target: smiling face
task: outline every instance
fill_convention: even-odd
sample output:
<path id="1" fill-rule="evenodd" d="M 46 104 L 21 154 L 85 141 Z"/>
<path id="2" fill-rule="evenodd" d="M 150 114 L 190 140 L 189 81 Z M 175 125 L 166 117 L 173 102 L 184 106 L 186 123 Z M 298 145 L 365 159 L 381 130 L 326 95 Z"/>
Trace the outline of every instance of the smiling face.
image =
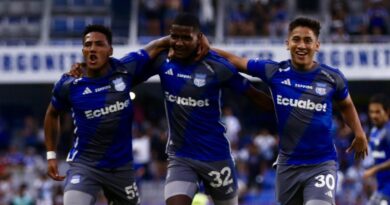
<path id="1" fill-rule="evenodd" d="M 102 72 L 102 70 L 106 70 L 108 66 L 109 58 L 112 54 L 113 50 L 106 37 L 103 33 L 97 32 L 90 32 L 85 35 L 84 38 L 83 46 L 82 51 L 85 62 L 87 66 L 87 69 L 94 72 Z"/>
<path id="2" fill-rule="evenodd" d="M 193 27 L 177 25 L 173 24 L 170 30 L 170 45 L 174 52 L 173 57 L 174 58 L 181 60 L 187 60 L 193 57 L 197 50 L 201 33 L 200 32 L 196 32 Z"/>
<path id="3" fill-rule="evenodd" d="M 314 59 L 315 54 L 318 50 L 320 46 L 318 39 L 313 30 L 307 27 L 299 26 L 293 29 L 289 34 L 288 38 L 286 42 L 288 51 L 290 51 L 292 63 L 295 68 L 303 70 L 309 70 L 313 68 L 315 64 Z"/>

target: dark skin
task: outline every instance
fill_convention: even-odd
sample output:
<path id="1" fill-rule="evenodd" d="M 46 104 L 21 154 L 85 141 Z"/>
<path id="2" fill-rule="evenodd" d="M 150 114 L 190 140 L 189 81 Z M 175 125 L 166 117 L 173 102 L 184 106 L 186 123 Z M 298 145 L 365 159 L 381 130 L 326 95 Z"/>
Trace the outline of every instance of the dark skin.
<path id="1" fill-rule="evenodd" d="M 193 63 L 198 61 L 197 53 L 203 53 L 197 49 L 202 48 L 209 48 L 207 39 L 198 31 L 192 28 L 192 27 L 176 25 L 172 25 L 170 32 L 170 38 L 171 36 L 170 45 L 169 58 L 171 58 L 181 62 L 182 63 Z M 272 99 L 263 92 L 258 90 L 251 86 L 244 94 L 260 107 L 265 110 L 271 111 L 274 108 Z M 192 197 L 182 194 L 180 195 L 175 195 L 167 199 L 166 202 L 167 205 L 191 205 L 192 201 Z"/>
<path id="2" fill-rule="evenodd" d="M 182 63 L 186 64 L 195 63 L 205 56 L 208 52 L 208 46 L 206 47 L 202 46 L 205 39 L 201 33 L 193 28 L 188 26 L 172 25 L 170 32 L 169 41 L 169 46 L 166 47 L 170 49 L 169 52 L 169 58 L 174 59 Z M 263 92 L 258 90 L 251 86 L 244 94 L 248 96 L 255 103 L 263 109 L 266 110 L 273 110 L 273 104 L 272 99 Z M 180 195 L 176 195 L 171 197 L 166 200 L 166 205 L 191 205 L 192 201 L 192 197 L 182 194 Z M 73 76 L 75 70 L 80 70 L 79 66 L 78 68 L 73 68 L 71 72 Z"/>

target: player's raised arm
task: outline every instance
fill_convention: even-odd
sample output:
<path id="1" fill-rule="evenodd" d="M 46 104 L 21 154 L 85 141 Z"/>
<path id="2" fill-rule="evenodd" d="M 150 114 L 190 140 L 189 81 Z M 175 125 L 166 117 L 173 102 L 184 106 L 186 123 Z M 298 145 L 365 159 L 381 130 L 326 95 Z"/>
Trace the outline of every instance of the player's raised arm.
<path id="1" fill-rule="evenodd" d="M 170 45 L 170 36 L 166 36 L 152 41 L 147 44 L 144 48 L 145 51 L 149 54 L 150 58 L 155 58 L 160 52 L 164 50 L 169 49 Z"/>
<path id="2" fill-rule="evenodd" d="M 249 89 L 245 91 L 245 93 L 244 94 L 251 99 L 251 101 L 255 103 L 260 109 L 267 111 L 274 111 L 274 107 L 272 98 L 264 92 L 260 90 L 257 89 L 251 85 Z"/>
<path id="3" fill-rule="evenodd" d="M 340 111 L 344 120 L 351 129 L 353 130 L 355 137 L 349 148 L 348 147 L 347 152 L 349 152 L 353 150 L 355 151 L 355 158 L 358 159 L 358 158 L 363 159 L 368 153 L 368 144 L 366 136 L 364 131 L 362 127 L 356 110 L 352 100 L 350 96 L 348 95 L 346 99 L 343 100 L 338 102 L 338 105 L 340 109 Z"/>
<path id="4" fill-rule="evenodd" d="M 233 54 L 217 48 L 212 48 L 212 50 L 216 52 L 221 56 L 225 58 L 229 61 L 241 72 L 247 73 L 247 69 L 248 59 L 237 56 Z"/>
<path id="5" fill-rule="evenodd" d="M 50 103 L 47 109 L 44 121 L 44 125 L 45 143 L 47 151 L 48 170 L 48 174 L 51 178 L 55 180 L 60 181 L 64 180 L 65 176 L 59 176 L 57 161 L 55 152 L 58 141 L 58 135 L 60 126 L 59 123 L 60 115 L 59 111 L 55 109 L 53 105 Z"/>

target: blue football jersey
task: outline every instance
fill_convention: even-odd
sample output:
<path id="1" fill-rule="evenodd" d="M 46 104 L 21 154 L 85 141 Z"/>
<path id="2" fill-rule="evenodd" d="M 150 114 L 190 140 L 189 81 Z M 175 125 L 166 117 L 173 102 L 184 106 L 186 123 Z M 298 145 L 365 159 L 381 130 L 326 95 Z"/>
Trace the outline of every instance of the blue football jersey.
<path id="1" fill-rule="evenodd" d="M 144 50 L 137 53 L 131 53 L 119 60 L 111 58 L 110 63 L 111 68 L 105 76 L 98 78 L 90 78 L 86 77 L 74 78 L 65 74 L 55 85 L 51 102 L 54 107 L 58 110 L 71 110 L 73 120 L 75 127 L 74 133 L 75 135 L 73 146 L 68 155 L 67 161 L 78 162 L 100 168 L 113 168 L 124 167 L 129 168 L 133 159 L 132 150 L 132 120 L 133 114 L 132 105 L 129 93 L 134 84 L 139 82 L 145 79 L 143 65 L 149 60 L 149 56 Z"/>
<path id="2" fill-rule="evenodd" d="M 278 133 L 280 138 L 279 145 L 279 154 L 276 163 L 290 165 L 313 164 L 319 163 L 330 160 L 336 160 L 337 157 L 332 134 L 332 100 L 344 100 L 348 95 L 347 82 L 340 71 L 325 65 L 319 65 L 311 71 L 305 72 L 300 71 L 294 68 L 290 61 L 285 61 L 278 63 L 273 61 L 261 60 L 249 60 L 247 67 L 250 75 L 261 78 L 270 88 L 274 102 L 278 123 Z"/>
<path id="3" fill-rule="evenodd" d="M 375 161 L 375 165 L 382 163 L 386 161 L 390 160 L 390 122 L 388 122 L 381 128 L 373 127 L 371 130 L 370 134 L 369 143 L 372 151 L 372 155 Z M 376 175 L 378 187 L 378 192 L 379 192 L 386 195 L 386 196 L 390 197 L 390 172 L 389 170 L 385 170 L 377 173 Z"/>
<path id="4" fill-rule="evenodd" d="M 205 58 L 192 64 L 183 64 L 177 61 L 167 59 L 167 53 L 163 53 L 159 55 L 154 64 L 155 72 L 159 74 L 161 81 L 162 88 L 165 99 L 166 115 L 168 121 L 169 137 L 167 148 L 168 155 L 172 155 L 204 161 L 215 161 L 231 159 L 231 152 L 229 142 L 225 136 L 225 128 L 221 120 L 221 92 L 224 87 L 232 88 L 239 93 L 246 91 L 250 86 L 249 81 L 242 77 L 230 63 L 225 59 L 210 52 Z"/>

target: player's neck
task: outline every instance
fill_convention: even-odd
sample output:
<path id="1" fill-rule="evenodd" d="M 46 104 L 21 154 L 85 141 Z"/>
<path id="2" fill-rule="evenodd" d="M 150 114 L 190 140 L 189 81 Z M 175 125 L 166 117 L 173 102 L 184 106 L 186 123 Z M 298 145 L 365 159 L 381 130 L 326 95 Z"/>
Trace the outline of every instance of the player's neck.
<path id="1" fill-rule="evenodd" d="M 375 127 L 379 128 L 377 129 L 381 129 L 390 121 L 388 119 L 386 120 L 382 123 L 375 125 Z"/>
<path id="2" fill-rule="evenodd" d="M 91 69 L 87 68 L 86 71 L 86 76 L 90 78 L 98 78 L 103 76 L 107 74 L 110 68 L 109 64 L 107 62 L 107 64 L 102 67 L 103 68 L 97 69 Z"/>
<path id="3" fill-rule="evenodd" d="M 293 61 L 291 62 L 295 69 L 301 71 L 310 71 L 317 67 L 317 62 L 313 61 L 312 60 L 311 64 L 303 65 L 296 65 Z"/>

